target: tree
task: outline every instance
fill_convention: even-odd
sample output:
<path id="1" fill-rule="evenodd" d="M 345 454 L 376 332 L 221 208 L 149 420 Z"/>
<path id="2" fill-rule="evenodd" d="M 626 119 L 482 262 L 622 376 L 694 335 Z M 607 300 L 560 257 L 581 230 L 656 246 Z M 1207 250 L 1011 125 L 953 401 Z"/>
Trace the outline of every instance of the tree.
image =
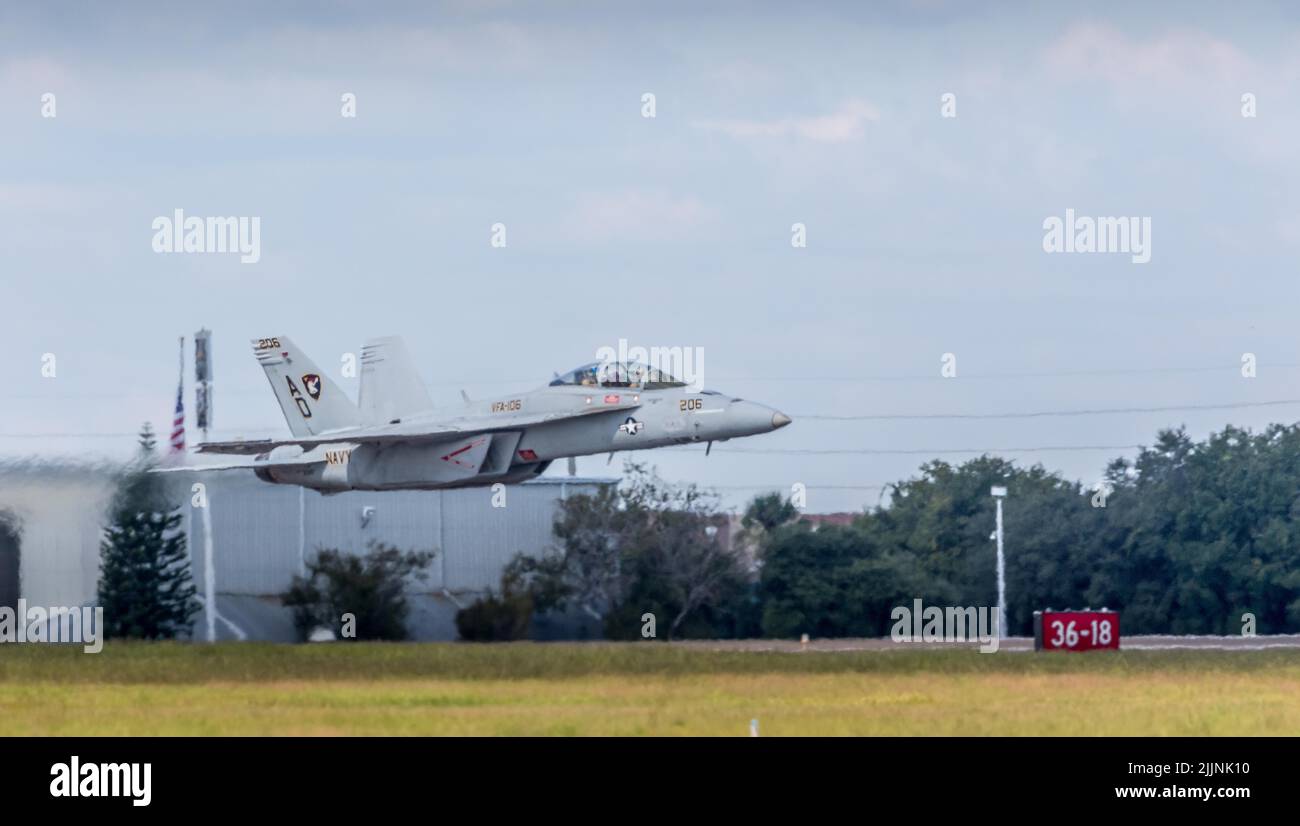
<path id="1" fill-rule="evenodd" d="M 498 593 L 488 593 L 456 613 L 456 625 L 461 639 L 468 641 L 505 641 L 526 639 L 529 635 L 534 605 L 534 599 L 525 585 L 517 561 L 506 566 L 501 579 Z"/>
<path id="2" fill-rule="evenodd" d="M 1253 614 L 1259 634 L 1300 631 L 1300 500 L 1295 481 L 1300 475 L 1300 426 L 1273 425 L 1257 433 L 1229 426 L 1197 442 L 1182 429 L 1165 430 L 1133 460 L 1117 459 L 1104 468 L 1104 492 L 1065 479 L 1038 466 L 1020 468 L 1006 460 L 986 455 L 959 465 L 936 461 L 923 465 L 918 476 L 894 484 L 889 503 L 859 517 L 851 528 L 803 534 L 786 525 L 765 540 L 760 593 L 765 634 L 787 636 L 802 630 L 832 636 L 879 627 L 877 619 L 891 599 L 918 598 L 939 606 L 995 606 L 992 484 L 1010 488 L 1005 505 L 1008 632 L 1028 635 L 1035 609 L 1105 607 L 1121 611 L 1125 633 L 1240 634 L 1245 614 Z"/>
<path id="3" fill-rule="evenodd" d="M 737 602 L 745 597 L 746 576 L 742 559 L 722 546 L 717 537 L 717 498 L 693 485 L 669 485 L 646 467 L 629 461 L 623 485 L 566 498 L 554 527 L 558 545 L 539 558 L 521 557 L 514 563 L 539 612 L 575 607 L 602 621 L 607 638 L 639 638 L 642 614 L 652 613 L 666 621 L 667 638 L 680 634 L 714 636 L 738 625 L 736 617 L 743 612 Z"/>
<path id="4" fill-rule="evenodd" d="M 774 492 L 756 496 L 747 507 L 742 523 L 745 528 L 758 528 L 765 532 L 770 532 L 776 528 L 793 520 L 798 514 L 798 510 L 790 500 Z"/>
<path id="5" fill-rule="evenodd" d="M 897 605 L 910 605 L 915 597 L 951 599 L 951 588 L 945 581 L 923 576 L 915 554 L 905 550 L 886 550 L 862 527 L 821 526 L 816 530 L 804 522 L 777 529 L 765 544 L 759 589 L 762 606 L 762 635 L 787 639 L 805 633 L 818 637 L 877 636 L 888 633 L 890 612 Z"/>
<path id="6" fill-rule="evenodd" d="M 894 484 L 890 502 L 858 517 L 850 528 L 823 526 L 815 532 L 803 524 L 776 529 L 764 544 L 760 594 L 763 600 L 763 631 L 770 636 L 790 636 L 803 632 L 824 636 L 887 634 L 891 609 L 917 600 L 940 606 L 996 606 L 995 546 L 990 537 L 994 524 L 994 503 L 988 492 L 993 485 L 1007 485 L 1012 492 L 1005 506 L 1008 527 L 1007 564 L 1008 622 L 1011 632 L 1029 634 L 1033 611 L 1044 607 L 1083 607 L 1085 593 L 1098 566 L 1101 519 L 1080 487 L 1036 466 L 1023 470 L 1007 460 L 984 456 L 956 466 L 938 460 L 922 466 L 919 476 Z"/>
<path id="7" fill-rule="evenodd" d="M 716 494 L 704 491 L 693 484 L 677 485 L 665 482 L 655 472 L 635 463 L 628 463 L 626 484 L 622 489 L 622 510 L 630 527 L 622 540 L 622 568 L 626 575 L 626 594 L 622 605 L 607 619 L 606 635 L 612 637 L 634 637 L 640 635 L 640 617 L 648 612 L 668 619 L 666 638 L 670 640 L 687 630 L 686 623 L 693 618 L 701 619 L 692 635 L 715 636 L 717 627 L 713 615 L 743 596 L 746 577 L 744 559 L 720 543 L 717 527 L 718 506 Z"/>
<path id="8" fill-rule="evenodd" d="M 617 488 L 604 485 L 593 494 L 573 496 L 562 501 L 560 514 L 553 527 L 553 532 L 561 545 L 534 562 L 521 559 L 521 571 L 538 592 L 540 609 L 562 608 L 571 602 L 592 618 L 600 619 L 609 607 L 622 601 L 627 583 L 620 566 L 622 549 L 636 528 L 633 519 L 620 508 L 621 498 Z"/>
<path id="9" fill-rule="evenodd" d="M 143 423 L 138 437 L 139 451 L 141 456 L 148 460 L 153 458 L 156 446 L 156 437 L 151 422 Z"/>
<path id="10" fill-rule="evenodd" d="M 409 610 L 406 594 L 408 578 L 427 579 L 427 568 L 434 557 L 433 551 L 401 552 L 397 548 L 377 542 L 371 542 L 365 555 L 346 553 L 336 549 L 320 549 L 312 560 L 307 563 L 307 577 L 295 575 L 287 592 L 281 596 L 282 604 L 292 609 L 294 625 L 300 639 L 306 640 L 313 630 L 323 627 L 334 631 L 344 639 L 401 640 L 408 638 L 406 623 Z M 352 614 L 351 632 L 344 618 L 345 614 Z"/>
<path id="11" fill-rule="evenodd" d="M 101 544 L 101 566 L 97 600 L 104 611 L 105 636 L 165 639 L 188 633 L 192 617 L 198 608 L 179 506 L 170 504 L 158 475 L 148 473 L 154 462 L 152 429 L 146 424 L 140 432 L 140 454 L 122 478 L 110 509 L 110 521 Z"/>
<path id="12" fill-rule="evenodd" d="M 1143 449 L 1135 460 L 1111 463 L 1115 491 L 1107 507 L 1109 522 L 1105 560 L 1089 590 L 1092 600 L 1125 609 L 1124 628 L 1135 632 L 1237 634 L 1242 629 L 1242 614 L 1253 613 L 1260 634 L 1300 630 L 1300 501 L 1294 481 L 1300 473 L 1300 427 L 1274 424 L 1257 433 L 1229 426 L 1197 443 L 1182 429 L 1161 431 L 1152 447 Z"/>
<path id="13" fill-rule="evenodd" d="M 789 498 L 781 496 L 778 492 L 756 495 L 746 507 L 741 522 L 742 529 L 734 540 L 735 546 L 742 549 L 753 558 L 750 565 L 756 567 L 778 528 L 795 520 L 801 514 Z"/>

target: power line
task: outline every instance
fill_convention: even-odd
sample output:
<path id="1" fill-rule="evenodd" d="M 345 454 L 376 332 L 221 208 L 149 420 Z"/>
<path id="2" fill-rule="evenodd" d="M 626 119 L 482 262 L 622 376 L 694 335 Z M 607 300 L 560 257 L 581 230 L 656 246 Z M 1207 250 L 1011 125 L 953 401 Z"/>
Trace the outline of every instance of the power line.
<path id="1" fill-rule="evenodd" d="M 1184 373 L 1240 372 L 1240 364 L 1214 366 L 1167 366 L 1128 368 L 1105 368 L 1045 371 L 962 372 L 955 380 L 997 380 L 1031 378 L 1069 378 L 1091 376 Z M 742 381 L 784 383 L 822 383 L 948 381 L 954 380 L 931 373 L 923 374 L 878 374 L 815 376 L 801 375 L 752 376 L 736 375 L 715 376 L 710 380 L 719 382 Z M 462 379 L 437 379 L 426 382 L 427 387 L 510 386 L 545 384 L 550 379 L 536 377 L 509 379 L 485 379 L 478 377 Z M 105 392 L 79 393 L 0 393 L 0 399 L 17 400 L 55 398 L 62 399 L 127 398 L 141 394 Z M 228 388 L 223 391 L 223 396 L 248 397 L 264 395 L 265 389 L 245 386 Z M 1300 369 L 1300 363 L 1258 363 L 1257 369 Z"/>
<path id="2" fill-rule="evenodd" d="M 1063 445 L 1056 446 L 962 448 L 877 449 L 871 448 L 817 449 L 800 448 L 780 449 L 750 448 L 715 448 L 713 452 L 741 454 L 824 455 L 921 455 L 1050 452 L 1105 451 L 1138 450 L 1143 445 Z M 135 432 L 106 433 L 0 433 L 0 439 L 56 439 L 89 438 L 117 439 L 136 438 L 139 434 Z M 668 452 L 700 452 L 700 448 L 661 448 Z"/>
<path id="3" fill-rule="evenodd" d="M 873 448 L 815 449 L 715 448 L 711 452 L 758 454 L 812 455 L 912 455 L 981 454 L 1048 452 L 1107 451 L 1141 450 L 1143 445 L 1061 445 L 1055 446 L 964 448 L 877 449 Z M 698 452 L 698 449 L 680 448 L 666 448 L 661 450 L 680 452 Z"/>
<path id="4" fill-rule="evenodd" d="M 1300 405 L 1300 399 L 1278 400 L 1216 404 L 1113 408 L 1103 408 L 1024 412 L 1009 412 L 978 414 L 946 413 L 934 414 L 853 414 L 847 415 L 825 414 L 792 414 L 794 419 L 834 421 L 930 420 L 970 420 L 1015 419 L 1054 417 L 1200 411 L 1295 405 Z"/>
<path id="5" fill-rule="evenodd" d="M 1014 371 L 962 372 L 957 380 L 1003 380 L 1029 378 L 1072 378 L 1094 376 L 1231 372 L 1240 373 L 1241 364 L 1225 364 L 1212 366 L 1170 366 L 1115 368 L 1088 368 L 1069 370 L 1038 370 Z M 936 372 L 895 374 L 825 375 L 821 376 L 799 375 L 731 375 L 711 376 L 710 382 L 719 382 L 824 383 L 952 381 Z M 518 385 L 538 381 L 537 376 L 526 379 L 508 379 L 486 380 L 479 378 L 460 380 L 439 380 L 425 381 L 428 387 L 453 387 L 473 385 Z M 1300 363 L 1257 363 L 1257 369 L 1300 369 Z"/>
<path id="6" fill-rule="evenodd" d="M 127 432 L 52 432 L 44 433 L 36 432 L 0 433 L 0 439 L 102 439 L 139 438 L 139 431 Z M 240 437 L 251 434 L 274 432 L 271 428 L 251 428 L 246 430 L 234 431 L 211 431 L 212 435 L 231 434 Z"/>
<path id="7" fill-rule="evenodd" d="M 727 485 L 699 484 L 703 488 L 722 490 L 783 490 L 790 487 L 788 483 L 765 485 Z M 803 486 L 808 490 L 882 490 L 892 485 L 827 485 L 809 484 Z"/>
<path id="8" fill-rule="evenodd" d="M 1215 404 L 1061 410 L 975 414 L 952 413 L 948 414 L 794 414 L 795 419 L 831 421 L 968 420 L 1024 419 L 1035 418 L 1222 410 L 1299 405 L 1300 399 Z M 1027 447 L 880 449 L 867 448 L 821 449 L 718 448 L 719 452 L 734 453 L 813 455 L 855 454 L 860 455 L 921 455 L 1048 452 L 1113 451 L 1141 449 L 1142 445 L 1049 445 Z M 0 433 L 0 439 L 45 439 L 114 439 L 135 438 L 137 432 L 34 432 Z M 229 428 L 217 432 L 223 435 L 244 436 L 279 432 L 277 428 Z M 668 448 L 683 452 L 691 448 Z"/>
<path id="9" fill-rule="evenodd" d="M 103 432 L 99 433 L 0 433 L 0 438 L 11 439 L 55 439 L 78 438 L 123 438 L 138 437 L 140 433 L 125 433 Z"/>
<path id="10" fill-rule="evenodd" d="M 1130 368 L 1108 368 L 1044 371 L 999 371 L 976 373 L 962 372 L 956 380 L 998 380 L 1028 378 L 1071 378 L 1089 376 L 1124 375 L 1144 375 L 1168 373 L 1183 373 L 1240 372 L 1241 364 L 1209 366 Z M 827 376 L 737 376 L 723 377 L 719 380 L 734 381 L 795 382 L 822 382 L 826 383 L 863 382 L 950 381 L 954 380 L 934 373 L 920 374 L 882 374 Z M 1300 368 L 1300 363 L 1271 363 L 1267 365 L 1257 364 L 1257 369 L 1291 369 Z"/>
<path id="11" fill-rule="evenodd" d="M 1300 398 L 1251 402 L 1112 408 L 1034 411 L 1030 412 L 902 414 L 831 414 L 797 413 L 792 416 L 796 419 L 823 421 L 895 421 L 918 420 L 986 420 L 1061 417 L 1225 410 L 1300 405 Z M 53 432 L 49 433 L 0 433 L 0 438 L 19 439 L 63 438 L 120 438 L 137 436 L 135 432 Z M 217 433 L 238 435 L 276 433 L 279 428 L 252 427 L 248 428 L 224 428 Z M 1112 449 L 1107 447 L 1071 449 Z"/>

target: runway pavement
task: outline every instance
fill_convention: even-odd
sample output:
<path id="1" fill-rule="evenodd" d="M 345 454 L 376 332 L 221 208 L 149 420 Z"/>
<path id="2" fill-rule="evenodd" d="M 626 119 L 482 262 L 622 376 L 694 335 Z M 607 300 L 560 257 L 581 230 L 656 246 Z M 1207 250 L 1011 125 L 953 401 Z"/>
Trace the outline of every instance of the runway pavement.
<path id="1" fill-rule="evenodd" d="M 822 652 L 829 653 L 839 652 L 911 650 L 919 648 L 978 647 L 979 642 L 895 642 L 888 638 L 844 638 L 840 639 L 812 639 L 806 645 L 797 640 L 707 640 L 679 641 L 670 644 L 678 646 L 711 650 L 734 651 Z M 1255 650 L 1300 648 L 1300 634 L 1293 635 L 1227 636 L 1189 636 L 1155 635 L 1126 636 L 1121 638 L 1121 650 L 1161 650 L 1184 649 L 1211 650 Z M 1033 651 L 1032 637 L 1013 637 L 1000 641 L 1000 651 Z"/>

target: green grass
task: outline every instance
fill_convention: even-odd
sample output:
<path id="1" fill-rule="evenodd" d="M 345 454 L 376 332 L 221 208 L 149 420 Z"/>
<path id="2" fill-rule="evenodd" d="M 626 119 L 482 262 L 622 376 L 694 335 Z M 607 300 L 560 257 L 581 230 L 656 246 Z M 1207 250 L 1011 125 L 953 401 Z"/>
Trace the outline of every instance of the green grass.
<path id="1" fill-rule="evenodd" d="M 325 644 L 317 645 L 108 643 L 99 655 L 84 655 L 76 646 L 0 645 L 0 734 L 375 734 L 746 735 L 751 718 L 758 718 L 764 735 L 833 734 L 1121 734 L 1144 735 L 1300 734 L 1300 650 L 1101 652 L 1081 655 L 918 649 L 865 652 L 724 652 L 655 643 L 603 644 Z"/>

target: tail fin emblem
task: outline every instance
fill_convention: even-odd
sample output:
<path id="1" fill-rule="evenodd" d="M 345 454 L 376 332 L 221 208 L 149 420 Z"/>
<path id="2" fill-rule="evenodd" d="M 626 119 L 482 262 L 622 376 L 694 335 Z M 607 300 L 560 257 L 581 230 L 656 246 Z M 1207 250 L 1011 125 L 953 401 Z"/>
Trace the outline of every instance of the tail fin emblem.
<path id="1" fill-rule="evenodd" d="M 322 391 L 321 378 L 318 374 L 309 374 L 302 375 L 302 381 L 307 393 L 314 400 L 319 400 Z"/>

